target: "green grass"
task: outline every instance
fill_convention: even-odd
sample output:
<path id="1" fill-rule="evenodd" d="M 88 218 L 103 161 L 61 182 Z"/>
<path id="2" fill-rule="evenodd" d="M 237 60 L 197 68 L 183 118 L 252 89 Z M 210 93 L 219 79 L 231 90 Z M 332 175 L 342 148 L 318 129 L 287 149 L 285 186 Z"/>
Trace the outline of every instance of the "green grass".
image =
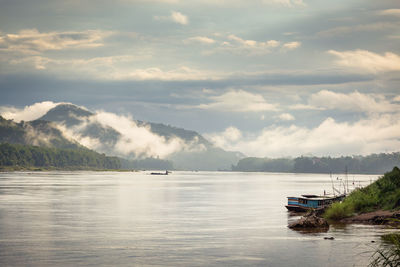
<path id="1" fill-rule="evenodd" d="M 398 167 L 394 167 L 392 171 L 387 173 L 372 184 L 364 188 L 353 191 L 342 203 L 335 203 L 325 211 L 324 216 L 326 219 L 333 220 L 339 220 L 351 216 L 356 213 L 363 213 L 378 210 L 378 209 L 391 210 L 396 209 L 400 207 L 400 171 Z"/>
<path id="2" fill-rule="evenodd" d="M 387 210 L 392 210 L 400 208 L 400 170 L 396 166 L 392 171 L 387 173 L 369 186 L 352 192 L 342 203 L 335 203 L 325 211 L 324 216 L 326 219 L 335 220 L 339 220 L 343 218 L 349 217 L 356 213 L 361 213 L 373 211 L 380 209 Z M 378 266 L 400 266 L 400 233 L 394 233 L 382 236 L 383 243 L 378 247 L 372 256 L 369 266 L 373 267 Z"/>
<path id="3" fill-rule="evenodd" d="M 333 203 L 331 207 L 327 210 L 325 211 L 324 216 L 327 219 L 334 220 L 338 220 L 351 216 L 354 212 L 353 206 L 348 204 L 340 203 Z"/>

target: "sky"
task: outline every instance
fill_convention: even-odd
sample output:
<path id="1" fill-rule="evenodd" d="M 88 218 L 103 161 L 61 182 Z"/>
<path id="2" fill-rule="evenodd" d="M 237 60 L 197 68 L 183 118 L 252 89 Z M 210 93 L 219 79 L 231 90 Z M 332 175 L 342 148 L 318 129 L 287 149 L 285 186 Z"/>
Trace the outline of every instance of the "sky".
<path id="1" fill-rule="evenodd" d="M 305 0 L 111 0 L 0 0 L 0 111 L 20 110 L 18 119 L 32 119 L 32 107 L 49 107 L 60 102 L 70 102 L 87 108 L 145 121 L 158 122 L 197 131 L 218 146 L 228 150 L 240 151 L 249 156 L 270 157 L 295 156 L 310 154 L 321 156 L 353 155 L 400 151 L 400 2 L 396 0 L 347 0 L 327 1 Z"/>

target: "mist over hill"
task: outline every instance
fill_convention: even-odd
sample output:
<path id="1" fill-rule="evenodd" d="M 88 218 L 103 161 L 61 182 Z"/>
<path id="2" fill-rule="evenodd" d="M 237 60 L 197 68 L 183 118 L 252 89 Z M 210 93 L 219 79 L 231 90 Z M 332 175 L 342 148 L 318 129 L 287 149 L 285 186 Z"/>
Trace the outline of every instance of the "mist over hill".
<path id="1" fill-rule="evenodd" d="M 55 124 L 51 122 L 41 120 L 37 120 L 29 122 L 22 121 L 18 123 L 11 120 L 7 120 L 0 116 L 0 143 L 18 144 L 51 147 L 63 149 L 81 149 L 86 147 L 81 145 L 77 142 L 73 140 L 69 139 L 65 137 L 61 130 L 59 130 Z"/>
<path id="2" fill-rule="evenodd" d="M 197 132 L 162 124 L 134 120 L 130 117 L 118 115 L 101 111 L 97 112 L 92 112 L 83 107 L 70 104 L 57 104 L 38 119 L 31 121 L 23 121 L 17 122 L 0 117 L 0 143 L 18 144 L 56 149 L 65 149 L 85 151 L 93 150 L 104 155 L 115 156 L 119 157 L 121 169 L 170 169 L 193 170 L 225 170 L 240 171 L 326 173 L 342 173 L 346 170 L 350 173 L 382 173 L 386 170 L 400 165 L 400 153 L 390 153 L 372 154 L 368 156 L 343 156 L 335 158 L 326 157 L 303 156 L 295 158 L 245 158 L 241 153 L 226 151 L 215 146 L 205 138 Z"/>
<path id="3" fill-rule="evenodd" d="M 230 169 L 232 165 L 237 163 L 244 155 L 237 152 L 229 152 L 216 147 L 210 142 L 197 132 L 158 123 L 154 123 L 135 120 L 128 116 L 122 116 L 102 111 L 92 112 L 83 107 L 81 107 L 71 104 L 59 104 L 49 110 L 38 120 L 42 121 L 49 121 L 55 124 L 68 139 L 75 140 L 82 145 L 101 153 L 109 155 L 116 156 L 148 164 L 160 160 L 160 165 L 165 166 L 171 166 L 164 161 L 172 162 L 174 168 L 178 169 L 193 170 L 209 170 Z"/>

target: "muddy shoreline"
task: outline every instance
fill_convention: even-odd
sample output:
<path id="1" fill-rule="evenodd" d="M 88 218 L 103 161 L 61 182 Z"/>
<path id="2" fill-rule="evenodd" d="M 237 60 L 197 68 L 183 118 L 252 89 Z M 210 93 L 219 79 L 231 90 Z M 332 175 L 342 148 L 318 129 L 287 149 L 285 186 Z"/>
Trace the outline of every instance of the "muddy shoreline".
<path id="1" fill-rule="evenodd" d="M 338 221 L 337 222 L 345 224 L 364 224 L 381 225 L 385 225 L 400 226 L 400 211 L 394 211 L 379 210 L 371 212 L 365 213 L 364 213 L 352 216 L 352 217 L 345 218 Z"/>
<path id="2" fill-rule="evenodd" d="M 326 231 L 330 225 L 341 224 L 358 224 L 381 225 L 385 225 L 393 227 L 400 227 L 400 211 L 394 211 L 378 210 L 376 211 L 359 214 L 346 218 L 339 220 L 325 220 L 323 217 L 323 212 L 312 211 L 305 214 L 297 220 L 289 224 L 288 227 L 295 230 L 315 230 L 319 229 L 322 231 Z"/>

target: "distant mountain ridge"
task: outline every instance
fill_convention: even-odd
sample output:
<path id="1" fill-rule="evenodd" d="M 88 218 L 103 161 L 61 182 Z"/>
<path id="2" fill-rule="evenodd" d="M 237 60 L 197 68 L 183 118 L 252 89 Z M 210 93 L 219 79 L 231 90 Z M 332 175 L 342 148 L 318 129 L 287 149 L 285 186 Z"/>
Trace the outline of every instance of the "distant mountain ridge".
<path id="1" fill-rule="evenodd" d="M 212 144 L 200 134 L 194 131 L 189 130 L 159 123 L 155 123 L 139 121 L 136 121 L 139 127 L 140 126 L 149 126 L 152 132 L 159 135 L 169 139 L 176 136 L 186 141 L 190 141 L 194 139 L 198 139 L 199 144 L 203 144 L 207 147 L 212 147 Z"/>
<path id="2" fill-rule="evenodd" d="M 81 124 L 83 119 L 87 119 L 96 114 L 81 107 L 71 104 L 60 104 L 49 110 L 45 115 L 44 115 L 37 120 L 41 120 L 59 123 L 63 124 L 67 127 L 72 127 Z M 199 143 L 206 145 L 206 146 L 211 148 L 212 144 L 202 136 L 196 132 L 172 126 L 159 123 L 154 123 L 136 120 L 136 124 L 140 127 L 150 127 L 151 131 L 156 134 L 164 137 L 168 139 L 175 137 L 178 137 L 186 141 L 190 141 L 194 139 L 198 138 Z M 116 131 L 109 127 L 105 127 L 97 123 L 91 125 L 84 131 L 84 135 L 92 136 L 97 135 L 97 137 L 104 139 L 113 138 L 117 138 L 121 135 Z"/>

